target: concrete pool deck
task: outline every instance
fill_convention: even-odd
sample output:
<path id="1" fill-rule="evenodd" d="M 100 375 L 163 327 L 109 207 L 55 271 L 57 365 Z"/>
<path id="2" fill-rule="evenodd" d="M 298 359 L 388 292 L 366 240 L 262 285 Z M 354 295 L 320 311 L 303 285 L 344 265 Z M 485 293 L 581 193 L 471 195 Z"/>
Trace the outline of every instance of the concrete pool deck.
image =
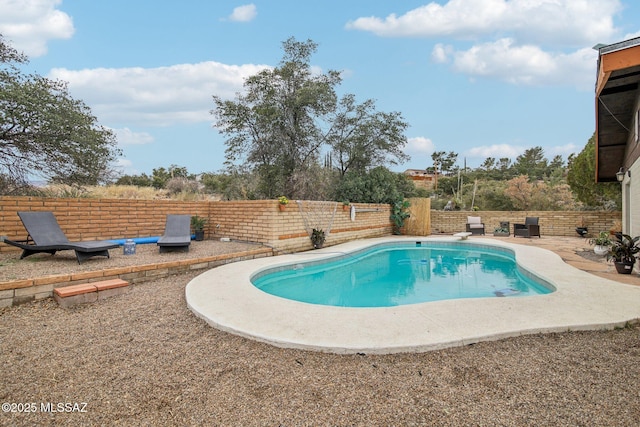
<path id="1" fill-rule="evenodd" d="M 187 304 L 194 313 L 216 328 L 281 347 L 296 348 L 337 353 L 379 353 L 420 352 L 527 334 L 581 330 L 613 329 L 640 320 L 640 287 L 597 276 L 567 264 L 559 254 L 539 247 L 529 239 L 496 239 L 476 237 L 463 241 L 451 236 L 439 237 L 392 237 L 356 241 L 308 252 L 238 262 L 215 268 L 195 277 L 185 289 Z M 518 264 L 555 286 L 557 290 L 551 294 L 528 297 L 465 299 L 451 300 L 382 308 L 350 308 L 322 306 L 297 302 L 269 295 L 255 288 L 249 278 L 258 271 L 270 267 L 319 259 L 357 250 L 370 245 L 390 241 L 408 242 L 423 241 L 447 241 L 470 245 L 476 244 L 505 247 L 514 251 Z M 638 280 L 635 272 L 629 280 Z"/>

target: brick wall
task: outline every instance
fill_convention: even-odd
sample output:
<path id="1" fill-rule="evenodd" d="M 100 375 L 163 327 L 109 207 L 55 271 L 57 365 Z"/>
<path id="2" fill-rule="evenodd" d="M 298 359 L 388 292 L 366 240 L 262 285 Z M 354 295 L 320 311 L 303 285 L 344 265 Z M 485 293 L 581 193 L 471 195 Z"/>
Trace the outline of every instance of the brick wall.
<path id="1" fill-rule="evenodd" d="M 539 217 L 541 236 L 569 236 L 578 237 L 575 228 L 583 224 L 588 227 L 590 235 L 594 235 L 601 231 L 607 231 L 611 229 L 615 221 L 621 221 L 621 212 L 597 211 L 482 211 L 475 212 L 456 211 L 441 211 L 431 210 L 431 228 L 432 234 L 449 233 L 464 231 L 468 216 L 480 216 L 485 225 L 485 233 L 493 233 L 494 229 L 499 227 L 501 221 L 510 221 L 510 232 L 513 232 L 513 223 L 524 223 L 525 217 Z"/>
<path id="2" fill-rule="evenodd" d="M 17 215 L 17 211 L 53 211 L 62 229 L 70 240 L 98 240 L 158 236 L 163 233 L 167 214 L 187 214 L 203 216 L 209 219 L 205 229 L 205 238 L 214 239 L 225 237 L 235 240 L 256 242 L 271 246 L 277 252 L 292 252 L 312 248 L 298 204 L 293 200 L 282 213 L 276 200 L 242 201 L 200 201 L 93 199 L 65 199 L 22 197 L 0 197 L 0 234 L 14 240 L 26 239 L 26 233 Z M 574 228 L 582 223 L 588 226 L 591 234 L 610 229 L 614 222 L 621 219 L 621 212 L 583 211 L 488 211 L 472 212 L 431 210 L 431 234 L 459 232 L 465 230 L 466 216 L 471 215 L 481 217 L 489 234 L 499 226 L 499 222 L 522 223 L 526 216 L 536 216 L 540 218 L 542 236 L 577 236 Z M 385 204 L 354 204 L 356 211 L 356 221 L 350 221 L 350 212 L 337 203 L 331 231 L 326 241 L 327 246 L 355 239 L 387 235 L 391 234 L 390 206 Z M 4 252 L 19 249 L 2 243 L 0 251 Z M 323 217 L 331 216 L 332 211 L 326 211 Z"/>
<path id="3" fill-rule="evenodd" d="M 21 197 L 0 197 L 0 234 L 12 240 L 22 240 L 26 238 L 26 232 L 17 214 L 18 211 L 52 211 L 70 241 L 116 239 L 156 236 L 163 234 L 167 214 L 183 214 L 198 215 L 209 219 L 205 228 L 205 238 L 218 238 L 225 237 L 235 240 L 257 242 L 273 247 L 278 252 L 298 251 L 313 248 L 304 227 L 304 222 L 296 202 L 292 201 L 282 213 L 276 200 L 243 201 L 198 201 L 190 202 L 167 200 L 77 199 Z M 389 205 L 355 204 L 357 210 L 365 209 L 356 214 L 356 221 L 351 222 L 348 211 L 343 211 L 341 203 L 337 205 L 331 232 L 326 241 L 327 246 L 354 239 L 391 234 L 390 209 Z M 19 249 L 2 243 L 0 253 Z M 327 211 L 324 216 L 329 215 L 333 211 Z"/>
<path id="4" fill-rule="evenodd" d="M 0 235 L 4 235 L 11 239 L 26 239 L 26 232 L 17 214 L 18 211 L 52 211 L 62 229 L 70 241 L 114 239 L 156 236 L 163 234 L 167 214 L 177 214 L 186 213 L 208 217 L 210 208 L 206 203 L 194 202 L 147 200 L 99 199 L 71 199 L 20 197 L 0 197 Z M 6 250 L 8 245 L 1 245 L 0 250 Z"/>
<path id="5" fill-rule="evenodd" d="M 208 237 L 217 239 L 225 237 L 234 240 L 257 242 L 273 247 L 278 252 L 290 252 L 311 249 L 312 247 L 299 206 L 295 201 L 291 201 L 282 212 L 279 208 L 276 200 L 259 200 L 257 201 L 231 201 L 209 202 L 210 212 L 208 227 Z M 325 244 L 328 246 L 359 238 L 373 237 L 391 234 L 390 213 L 390 206 L 381 204 L 354 204 L 357 211 L 355 221 L 350 221 L 350 212 L 342 209 L 342 204 L 337 203 L 333 214 L 333 204 L 327 206 L 323 213 L 310 214 L 321 220 L 321 227 L 327 231 L 325 226 L 333 215 L 331 229 Z"/>

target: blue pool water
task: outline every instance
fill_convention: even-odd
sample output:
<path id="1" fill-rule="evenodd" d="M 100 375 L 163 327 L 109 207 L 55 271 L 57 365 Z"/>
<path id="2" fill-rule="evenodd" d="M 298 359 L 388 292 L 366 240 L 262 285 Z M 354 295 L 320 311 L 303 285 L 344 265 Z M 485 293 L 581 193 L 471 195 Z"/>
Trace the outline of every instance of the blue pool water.
<path id="1" fill-rule="evenodd" d="M 254 286 L 269 294 L 307 303 L 347 307 L 386 307 L 449 299 L 491 297 L 516 297 L 550 293 L 554 288 L 531 274 L 526 274 L 517 267 L 513 254 L 505 249 L 469 244 L 418 242 L 410 244 L 379 245 L 356 253 L 343 255 L 331 260 L 308 263 L 293 264 L 287 268 L 275 268 L 260 272 L 251 279 Z"/>

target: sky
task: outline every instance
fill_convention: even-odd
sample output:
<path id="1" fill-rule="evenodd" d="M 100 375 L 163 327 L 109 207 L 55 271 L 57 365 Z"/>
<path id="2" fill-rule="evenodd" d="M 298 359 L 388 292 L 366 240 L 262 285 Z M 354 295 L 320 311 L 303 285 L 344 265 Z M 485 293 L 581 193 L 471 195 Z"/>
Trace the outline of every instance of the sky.
<path id="1" fill-rule="evenodd" d="M 293 36 L 298 41 L 312 40 L 319 46 L 311 61 L 313 69 L 342 71 L 343 80 L 338 89 L 339 95 L 352 93 L 360 103 L 373 98 L 378 111 L 399 112 L 408 123 L 406 152 L 412 160 L 390 168 L 395 171 L 432 167 L 431 154 L 435 151 L 458 152 L 458 166 L 478 167 L 487 157 L 514 159 L 528 149 L 540 146 L 548 159 L 580 152 L 595 130 L 594 95 L 597 60 L 596 43 L 610 44 L 640 35 L 640 2 L 633 0 L 386 0 L 253 0 L 237 1 L 227 0 L 0 0 L 0 32 L 13 47 L 27 54 L 31 61 L 22 70 L 67 82 L 72 97 L 85 101 L 100 124 L 114 130 L 123 153 L 116 166 L 125 175 L 151 174 L 154 168 L 185 167 L 190 173 L 219 172 L 224 168 L 225 137 L 214 128 L 212 95 L 232 100 L 242 90 L 244 79 L 267 67 L 277 67 L 283 55 L 282 42 Z"/>

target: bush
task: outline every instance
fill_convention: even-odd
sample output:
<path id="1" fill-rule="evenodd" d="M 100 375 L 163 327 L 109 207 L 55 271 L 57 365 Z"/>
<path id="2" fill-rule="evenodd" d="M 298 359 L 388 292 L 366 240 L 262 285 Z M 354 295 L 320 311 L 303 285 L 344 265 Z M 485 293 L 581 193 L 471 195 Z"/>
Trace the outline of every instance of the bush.
<path id="1" fill-rule="evenodd" d="M 198 182 L 194 180 L 190 180 L 182 177 L 175 177 L 177 178 L 172 178 L 167 181 L 165 188 L 171 196 L 179 193 L 198 193 L 200 189 L 200 186 Z"/>
<path id="2" fill-rule="evenodd" d="M 342 180 L 337 186 L 334 196 L 334 200 L 348 200 L 352 202 L 369 203 L 379 203 L 392 204 L 396 201 L 408 197 L 412 197 L 415 193 L 415 186 L 404 174 L 391 172 L 386 167 L 377 167 L 365 174 L 353 173 L 347 173 Z"/>

